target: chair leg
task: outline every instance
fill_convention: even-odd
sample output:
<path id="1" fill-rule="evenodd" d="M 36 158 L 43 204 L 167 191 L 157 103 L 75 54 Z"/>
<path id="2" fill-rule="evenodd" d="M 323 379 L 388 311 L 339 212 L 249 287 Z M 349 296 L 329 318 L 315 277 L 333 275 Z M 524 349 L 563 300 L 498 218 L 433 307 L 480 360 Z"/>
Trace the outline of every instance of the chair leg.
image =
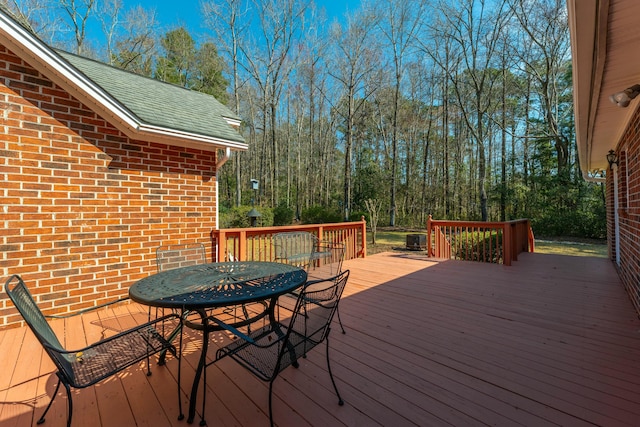
<path id="1" fill-rule="evenodd" d="M 339 400 L 338 403 L 341 407 L 344 405 L 344 401 L 343 401 L 339 392 L 333 376 L 330 364 L 329 349 L 329 337 L 327 336 L 325 342 L 326 340 L 326 354 L 327 366 L 330 377 L 332 383 L 337 396 Z"/>
<path id="2" fill-rule="evenodd" d="M 37 422 L 38 425 L 44 423 L 46 415 L 52 405 L 53 402 L 58 393 L 61 382 L 60 378 L 58 378 L 58 381 L 55 390 L 49 403 L 45 410 L 38 421 Z"/>
<path id="3" fill-rule="evenodd" d="M 65 383 L 64 385 L 66 389 L 68 401 L 68 420 L 67 427 L 71 427 L 72 418 L 73 410 L 73 405 L 71 392 L 70 387 L 69 385 Z"/>
<path id="4" fill-rule="evenodd" d="M 272 396 L 273 382 L 275 381 L 275 377 L 270 381 L 269 388 L 269 413 L 270 423 L 270 427 L 274 427 L 273 417 L 272 408 Z"/>
<path id="5" fill-rule="evenodd" d="M 184 330 L 182 324 L 184 313 L 182 313 L 180 321 L 180 327 L 179 348 L 177 357 L 178 359 L 178 371 L 177 378 L 178 394 L 177 392 L 179 412 L 178 420 L 184 420 L 184 415 L 182 407 L 181 390 L 181 367 L 183 353 L 182 355 L 183 338 Z"/>
<path id="6" fill-rule="evenodd" d="M 336 309 L 336 313 L 338 318 L 339 324 L 341 328 L 342 332 L 342 334 L 346 334 L 346 332 L 344 328 L 341 320 L 339 306 Z"/>

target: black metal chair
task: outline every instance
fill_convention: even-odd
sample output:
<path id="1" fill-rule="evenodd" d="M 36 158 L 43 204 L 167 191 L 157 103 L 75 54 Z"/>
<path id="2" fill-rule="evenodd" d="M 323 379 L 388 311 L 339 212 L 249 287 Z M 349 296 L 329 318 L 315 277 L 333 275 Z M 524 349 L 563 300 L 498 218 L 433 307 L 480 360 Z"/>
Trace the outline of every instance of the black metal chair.
<path id="1" fill-rule="evenodd" d="M 151 375 L 149 357 L 163 350 L 168 350 L 177 357 L 175 347 L 163 336 L 163 328 L 159 329 L 155 326 L 172 318 L 177 321 L 179 317 L 172 314 L 134 327 L 80 349 L 68 350 L 63 347 L 20 276 L 14 274 L 5 282 L 5 291 L 57 368 L 58 382 L 49 404 L 36 424 L 42 424 L 58 392 L 61 383 L 65 386 L 68 400 L 68 409 L 67 426 L 71 426 L 73 406 L 71 388 L 85 388 L 111 376 L 145 359 L 147 360 L 147 375 Z"/>
<path id="2" fill-rule="evenodd" d="M 272 240 L 274 248 L 274 253 L 275 261 L 282 262 L 307 269 L 314 257 L 320 257 L 324 254 L 317 253 L 317 249 L 319 240 L 314 234 L 303 231 L 298 232 L 287 232 L 277 233 L 272 236 Z"/>
<path id="3" fill-rule="evenodd" d="M 320 241 L 314 234 L 307 232 L 285 232 L 273 234 L 273 242 L 276 261 L 294 265 L 304 268 L 311 279 L 320 279 L 334 276 L 342 272 L 342 263 L 344 259 L 345 245 L 341 243 Z M 279 307 L 291 310 L 295 304 L 298 294 L 294 293 L 289 297 L 285 296 L 279 302 Z M 342 333 L 346 333 L 338 309 L 337 314 L 338 320 Z"/>
<path id="4" fill-rule="evenodd" d="M 273 426 L 272 402 L 273 384 L 279 373 L 290 365 L 298 367 L 298 359 L 306 356 L 307 352 L 324 341 L 326 345 L 326 356 L 328 371 L 340 405 L 344 404 L 338 390 L 331 370 L 329 354 L 329 338 L 331 321 L 338 307 L 341 296 L 348 279 L 349 271 L 347 270 L 330 279 L 307 282 L 300 292 L 288 325 L 279 321 L 265 326 L 247 335 L 238 335 L 236 340 L 216 352 L 216 360 L 229 356 L 262 380 L 269 382 L 269 414 L 271 426 Z"/>

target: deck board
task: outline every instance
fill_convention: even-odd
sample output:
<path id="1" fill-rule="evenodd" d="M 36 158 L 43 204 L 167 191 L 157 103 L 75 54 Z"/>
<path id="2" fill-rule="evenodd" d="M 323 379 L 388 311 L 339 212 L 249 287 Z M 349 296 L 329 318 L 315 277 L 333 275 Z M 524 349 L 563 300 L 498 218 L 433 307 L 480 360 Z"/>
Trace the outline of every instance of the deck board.
<path id="1" fill-rule="evenodd" d="M 340 308 L 346 335 L 335 324 L 331 336 L 332 367 L 346 406 L 339 407 L 326 368 L 323 346 L 313 350 L 297 369 L 286 369 L 274 384 L 274 416 L 278 426 L 334 426 L 515 425 L 634 426 L 640 418 L 640 322 L 610 260 L 524 253 L 512 267 L 430 259 L 406 253 L 387 253 L 345 262 L 343 267 L 352 271 Z M 147 377 L 144 362 L 88 389 L 74 390 L 74 425 L 125 426 L 180 426 L 188 423 L 178 420 L 177 361 L 170 355 L 165 366 L 152 366 L 153 376 Z M 53 366 L 26 327 L 0 331 L 0 367 L 0 426 L 32 426 L 45 408 L 56 384 Z M 205 418 L 211 426 L 245 426 L 268 425 L 268 386 L 229 359 L 209 367 Z M 66 346 L 78 347 L 147 319 L 146 307 L 124 303 L 103 312 L 52 324 Z M 186 413 L 190 388 L 202 344 L 197 333 L 189 330 L 185 335 L 181 400 Z M 63 426 L 66 418 L 66 398 L 61 390 L 43 426 Z M 221 333 L 212 337 L 209 356 L 230 338 Z M 201 388 L 194 425 L 199 422 L 203 392 Z"/>

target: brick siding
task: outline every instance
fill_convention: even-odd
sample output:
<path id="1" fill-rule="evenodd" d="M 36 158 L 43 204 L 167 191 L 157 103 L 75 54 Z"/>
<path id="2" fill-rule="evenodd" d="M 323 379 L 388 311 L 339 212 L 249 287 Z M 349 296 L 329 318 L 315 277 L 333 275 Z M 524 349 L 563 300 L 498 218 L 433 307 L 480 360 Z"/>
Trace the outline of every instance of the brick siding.
<path id="1" fill-rule="evenodd" d="M 155 272 L 155 249 L 162 244 L 203 242 L 210 256 L 211 246 L 210 233 L 215 227 L 216 198 L 215 153 L 129 139 L 120 131 L 6 49 L 0 45 L 0 193 L 2 200 L 0 207 L 0 285 L 12 274 L 20 273 L 46 314 L 71 312 L 128 295 L 129 286 L 136 280 Z M 0 327 L 17 323 L 20 319 L 3 290 L 0 294 Z"/>
<path id="2" fill-rule="evenodd" d="M 636 110 L 634 116 L 624 134 L 617 151 L 619 159 L 618 174 L 618 204 L 620 235 L 620 260 L 619 271 L 620 277 L 639 315 L 640 315 L 640 110 Z M 613 173 L 607 173 L 607 218 L 609 241 L 609 249 L 612 261 L 616 259 L 615 248 L 614 215 L 614 192 Z"/>

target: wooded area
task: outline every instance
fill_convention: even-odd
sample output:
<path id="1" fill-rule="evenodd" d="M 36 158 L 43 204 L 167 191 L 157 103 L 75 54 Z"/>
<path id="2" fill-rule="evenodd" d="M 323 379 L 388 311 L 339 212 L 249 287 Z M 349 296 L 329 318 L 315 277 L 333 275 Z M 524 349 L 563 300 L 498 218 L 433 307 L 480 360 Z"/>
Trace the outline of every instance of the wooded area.
<path id="1" fill-rule="evenodd" d="M 251 149 L 235 155 L 218 176 L 221 211 L 252 202 L 251 178 L 261 182 L 256 204 L 305 219 L 308 211 L 336 216 L 338 220 L 370 215 L 367 210 L 379 211 L 380 222 L 394 226 L 424 226 L 429 213 L 438 219 L 475 220 L 505 220 L 530 217 L 536 235 L 605 237 L 604 190 L 601 183 L 585 182 L 579 168 L 574 135 L 570 45 L 565 0 L 363 0 L 359 8 L 332 22 L 308 0 L 223 0 L 203 2 L 201 13 L 208 30 L 202 34 L 186 27 L 159 28 L 153 9 L 125 7 L 124 0 L 0 0 L 48 43 L 141 74 L 215 95 L 243 117 L 243 133 Z"/>

